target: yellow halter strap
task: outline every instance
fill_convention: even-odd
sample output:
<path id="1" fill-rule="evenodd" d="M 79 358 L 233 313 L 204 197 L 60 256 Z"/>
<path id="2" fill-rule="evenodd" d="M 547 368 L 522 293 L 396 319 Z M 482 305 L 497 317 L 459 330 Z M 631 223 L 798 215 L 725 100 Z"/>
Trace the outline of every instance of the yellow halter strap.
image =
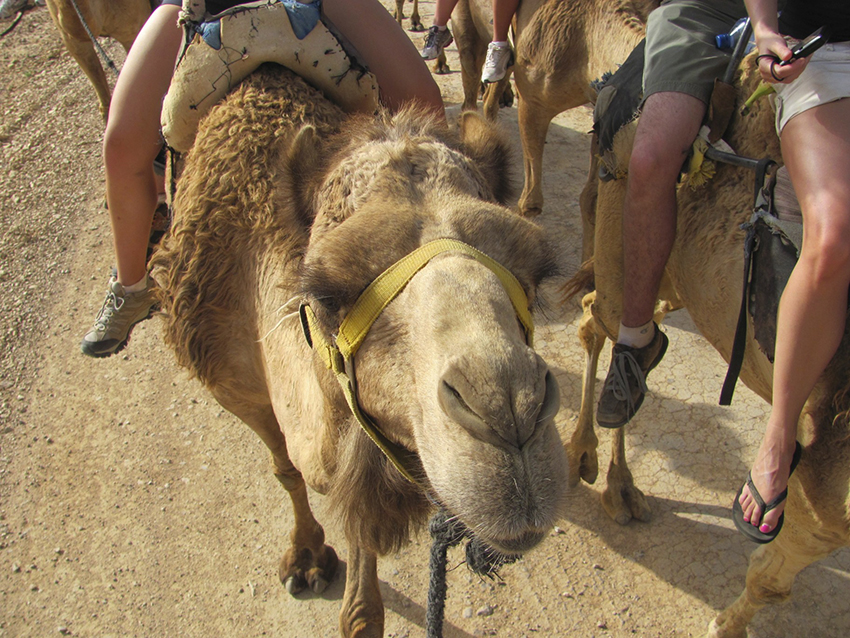
<path id="1" fill-rule="evenodd" d="M 332 370 L 341 386 L 349 407 L 363 429 L 405 478 L 416 484 L 411 468 L 413 453 L 389 440 L 360 408 L 357 400 L 353 358 L 373 324 L 387 306 L 404 288 L 418 271 L 438 255 L 449 252 L 459 253 L 473 258 L 487 267 L 497 276 L 508 293 L 517 316 L 524 328 L 528 345 L 532 345 L 533 333 L 533 322 L 524 290 L 514 275 L 502 265 L 484 253 L 469 245 L 453 239 L 443 238 L 425 244 L 391 266 L 374 280 L 361 295 L 342 322 L 333 343 L 324 338 L 315 314 L 307 303 L 300 306 L 302 327 L 309 344 L 316 350 L 328 369 Z"/>

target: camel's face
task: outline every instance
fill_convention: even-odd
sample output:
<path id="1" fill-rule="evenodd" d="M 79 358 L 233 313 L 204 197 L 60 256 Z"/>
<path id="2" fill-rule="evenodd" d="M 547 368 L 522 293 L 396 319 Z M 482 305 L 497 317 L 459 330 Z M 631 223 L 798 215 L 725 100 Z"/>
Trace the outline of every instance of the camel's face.
<path id="1" fill-rule="evenodd" d="M 536 545 L 557 518 L 567 482 L 567 463 L 553 420 L 559 408 L 559 388 L 545 361 L 530 348 L 507 293 L 495 273 L 469 257 L 449 253 L 436 258 L 415 276 L 401 295 L 384 311 L 355 359 L 361 405 L 392 438 L 419 455 L 436 498 L 488 544 L 506 553 L 520 553 Z"/>

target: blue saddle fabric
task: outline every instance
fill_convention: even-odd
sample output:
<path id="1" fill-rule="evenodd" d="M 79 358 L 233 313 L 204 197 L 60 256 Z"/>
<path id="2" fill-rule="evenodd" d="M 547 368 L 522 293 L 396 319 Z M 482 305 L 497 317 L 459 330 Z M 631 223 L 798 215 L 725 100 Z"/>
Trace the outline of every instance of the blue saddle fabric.
<path id="1" fill-rule="evenodd" d="M 279 4 L 283 5 L 288 15 L 294 33 L 299 40 L 303 39 L 314 29 L 320 18 L 321 8 L 321 0 L 315 0 L 309 3 L 298 2 L 297 0 L 279 0 Z M 217 51 L 221 49 L 221 29 L 220 18 L 212 21 L 199 24 L 195 26 L 195 31 L 200 34 L 206 44 Z M 228 15 L 244 10 L 241 6 L 237 5 L 227 9 Z"/>

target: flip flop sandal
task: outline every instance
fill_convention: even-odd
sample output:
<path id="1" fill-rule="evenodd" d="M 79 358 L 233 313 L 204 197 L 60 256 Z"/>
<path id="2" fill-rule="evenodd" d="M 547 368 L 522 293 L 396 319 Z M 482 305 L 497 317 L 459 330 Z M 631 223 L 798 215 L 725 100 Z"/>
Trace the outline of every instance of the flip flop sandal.
<path id="1" fill-rule="evenodd" d="M 760 531 L 757 526 L 745 521 L 743 517 L 743 510 L 739 500 L 743 490 L 743 486 L 738 492 L 733 503 L 733 520 L 738 530 L 749 540 L 762 544 L 770 542 L 776 538 L 784 523 L 784 511 L 781 515 L 774 529 L 766 533 Z M 763 517 L 768 512 L 774 509 L 787 498 L 787 487 L 769 503 L 765 504 L 754 484 L 749 472 L 746 484 L 750 490 L 752 496 L 758 505 Z M 800 460 L 802 451 L 800 443 L 796 441 L 796 444 L 789 475 L 793 473 Z"/>

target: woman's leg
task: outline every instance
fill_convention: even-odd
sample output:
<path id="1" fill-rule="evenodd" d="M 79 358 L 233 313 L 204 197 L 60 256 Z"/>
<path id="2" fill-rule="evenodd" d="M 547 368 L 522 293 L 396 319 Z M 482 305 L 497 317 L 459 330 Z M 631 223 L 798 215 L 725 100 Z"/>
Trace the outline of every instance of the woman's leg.
<path id="1" fill-rule="evenodd" d="M 850 283 L 850 99 L 843 99 L 802 112 L 787 123 L 781 134 L 782 151 L 804 216 L 804 237 L 800 257 L 783 293 L 779 308 L 773 383 L 773 405 L 766 432 L 751 472 L 754 484 L 766 504 L 776 497 L 787 485 L 800 413 L 813 387 L 833 356 L 843 336 Z M 762 533 L 774 529 L 785 503 L 762 517 L 746 486 L 740 500 L 746 521 L 757 523 Z"/>
<path id="2" fill-rule="evenodd" d="M 519 0 L 493 0 L 492 5 L 494 18 L 493 19 L 493 42 L 502 42 L 507 41 L 509 29 L 515 13 L 519 4 Z"/>
<path id="3" fill-rule="evenodd" d="M 397 110 L 410 101 L 415 101 L 435 112 L 441 118 L 445 117 L 443 103 L 440 90 L 416 48 L 387 10 L 376 0 L 323 0 L 323 9 L 328 18 L 362 55 L 366 64 L 378 79 L 383 103 L 391 110 Z"/>
<path id="4" fill-rule="evenodd" d="M 111 103 L 104 143 L 107 199 L 112 226 L 119 283 L 126 286 L 139 282 L 146 274 L 146 254 L 152 217 L 156 206 L 157 192 L 152 165 L 161 145 L 160 118 L 162 99 L 168 89 L 178 51 L 182 41 L 183 29 L 176 24 L 180 6 L 162 5 L 154 12 L 143 27 L 131 48 L 116 85 Z"/>
<path id="5" fill-rule="evenodd" d="M 434 23 L 435 26 L 446 27 L 449 20 L 454 9 L 457 4 L 458 0 L 436 0 L 435 6 Z"/>
<path id="6" fill-rule="evenodd" d="M 152 163 L 161 145 L 160 116 L 162 99 L 168 88 L 184 30 L 177 26 L 178 6 L 162 5 L 148 19 L 132 45 L 116 85 L 110 107 L 104 142 L 107 199 L 112 228 L 118 281 L 110 281 L 106 297 L 93 325 L 83 337 L 81 349 L 84 354 L 96 357 L 109 356 L 122 348 L 135 324 L 148 316 L 155 300 L 146 278 L 146 254 L 158 192 Z"/>

